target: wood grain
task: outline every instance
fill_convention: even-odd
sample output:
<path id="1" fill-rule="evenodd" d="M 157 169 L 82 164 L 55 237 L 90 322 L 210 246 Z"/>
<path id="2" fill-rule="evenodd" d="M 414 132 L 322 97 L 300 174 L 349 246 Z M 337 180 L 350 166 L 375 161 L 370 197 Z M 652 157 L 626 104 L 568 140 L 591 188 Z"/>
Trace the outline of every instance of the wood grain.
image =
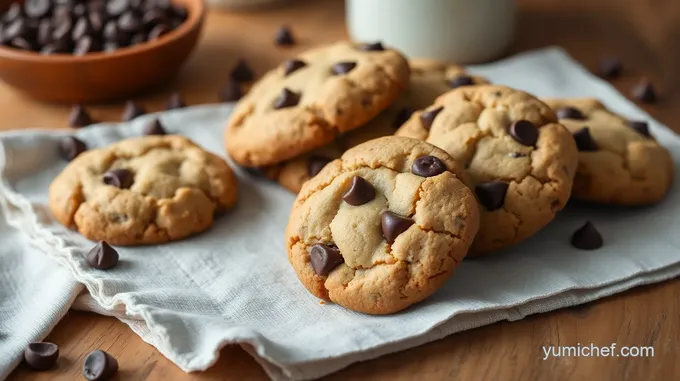
<path id="1" fill-rule="evenodd" d="M 680 279 L 657 285 L 644 287 L 579 307 L 529 317 L 517 322 L 505 322 L 457 334 L 433 343 L 352 366 L 326 378 L 330 380 L 469 380 L 673 380 L 680 376 L 680 353 L 677 348 L 680 336 L 676 321 L 680 313 Z M 626 95 L 641 77 L 651 78 L 662 93 L 659 104 L 643 107 L 661 121 L 680 132 L 680 70 L 680 2 L 673 0 L 521 0 L 517 41 L 511 50 L 518 51 L 550 45 L 560 45 L 586 66 L 593 67 L 605 54 L 620 57 L 625 64 L 625 75 L 612 83 Z M 206 30 L 198 49 L 179 78 L 165 87 L 138 100 L 152 110 L 160 110 L 171 90 L 179 89 L 190 104 L 216 102 L 218 90 L 226 79 L 230 68 L 238 57 L 246 57 L 260 74 L 285 58 L 316 44 L 345 37 L 342 1 L 295 1 L 288 6 L 256 13 L 213 13 L 209 15 Z M 254 360 L 239 348 L 232 346 L 224 348 L 218 365 L 203 373 L 185 374 L 116 319 L 72 311 L 55 329 L 48 339 L 62 346 L 62 356 L 58 369 L 45 373 L 32 373 L 20 365 L 9 380 L 62 380 L 81 379 L 80 370 L 83 358 L 91 349 L 102 348 L 117 357 L 122 365 L 118 380 L 267 380 L 266 376 Z M 35 103 L 0 85 L 1 129 L 32 127 L 65 128 L 68 107 Z M 654 357 L 642 358 L 606 357 L 568 357 L 543 359 L 542 345 L 574 345 L 654 346 Z M 301 44 L 288 49 L 272 47 L 273 34 L 280 24 L 292 24 Z M 119 120 L 121 103 L 92 106 L 94 116 L 101 120 Z"/>

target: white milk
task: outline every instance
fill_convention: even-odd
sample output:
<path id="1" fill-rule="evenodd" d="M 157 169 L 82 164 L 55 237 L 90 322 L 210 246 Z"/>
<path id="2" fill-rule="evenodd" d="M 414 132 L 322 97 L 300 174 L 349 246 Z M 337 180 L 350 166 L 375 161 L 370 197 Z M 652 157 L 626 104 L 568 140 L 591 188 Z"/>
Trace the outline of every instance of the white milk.
<path id="1" fill-rule="evenodd" d="M 432 58 L 462 64 L 483 62 L 496 58 L 503 53 L 512 41 L 515 24 L 515 7 L 514 0 L 346 0 L 347 22 L 349 34 L 354 41 L 381 41 L 398 49 L 413 58 Z"/>

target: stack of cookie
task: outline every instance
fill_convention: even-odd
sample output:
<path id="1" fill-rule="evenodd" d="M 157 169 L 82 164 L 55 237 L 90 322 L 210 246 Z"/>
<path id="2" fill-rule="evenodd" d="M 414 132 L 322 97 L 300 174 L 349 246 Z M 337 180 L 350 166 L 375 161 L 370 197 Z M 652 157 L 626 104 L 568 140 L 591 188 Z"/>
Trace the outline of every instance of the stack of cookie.
<path id="1" fill-rule="evenodd" d="M 489 85 L 486 80 L 466 74 L 460 67 L 427 61 L 407 61 L 400 53 L 381 44 L 357 44 L 344 42 L 313 50 L 285 63 L 265 75 L 239 103 L 225 131 L 227 151 L 238 164 L 259 169 L 297 195 L 286 233 L 289 259 L 305 287 L 315 295 L 357 311 L 374 314 L 394 313 L 431 295 L 446 280 L 464 257 L 493 253 L 527 239 L 550 223 L 571 197 L 607 204 L 636 205 L 655 203 L 665 195 L 672 181 L 672 164 L 669 153 L 652 138 L 645 122 L 630 122 L 610 112 L 595 100 L 540 100 L 530 94 L 504 86 Z M 576 247 L 594 249 L 603 242 L 591 223 L 574 236 Z"/>

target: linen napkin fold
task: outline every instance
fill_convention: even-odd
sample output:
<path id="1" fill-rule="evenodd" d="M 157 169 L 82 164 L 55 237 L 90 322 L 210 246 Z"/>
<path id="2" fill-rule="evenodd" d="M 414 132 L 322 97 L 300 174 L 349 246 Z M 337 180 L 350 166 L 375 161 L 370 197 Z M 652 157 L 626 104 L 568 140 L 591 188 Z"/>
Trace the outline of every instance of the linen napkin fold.
<path id="1" fill-rule="evenodd" d="M 11 241 L 13 248 L 0 247 L 0 298 L 0 361 L 1 376 L 17 362 L 27 340 L 42 337 L 67 309 L 79 289 L 72 279 L 87 286 L 91 299 L 80 299 L 77 306 L 116 316 L 186 372 L 207 369 L 217 360 L 221 346 L 232 343 L 242 344 L 275 380 L 310 379 L 326 375 L 354 363 L 426 343 L 456 332 L 504 320 L 516 320 L 532 314 L 583 303 L 640 285 L 666 280 L 680 275 L 680 237 L 676 232 L 680 219 L 680 193 L 673 189 L 661 204 L 645 208 L 589 208 L 569 206 L 554 222 L 528 241 L 490 257 L 463 262 L 443 288 L 424 302 L 391 316 L 367 316 L 330 304 L 322 304 L 302 287 L 286 259 L 284 232 L 294 196 L 271 182 L 239 173 L 239 202 L 234 210 L 217 220 L 210 231 L 183 241 L 150 247 L 118 248 L 122 260 L 116 268 L 105 272 L 88 268 L 83 257 L 93 244 L 54 222 L 46 208 L 48 184 L 66 164 L 57 159 L 57 140 L 69 132 L 24 131 L 0 134 L 5 157 L 0 197 L 4 227 L 0 224 L 0 240 Z M 631 118 L 649 120 L 652 132 L 672 153 L 677 173 L 680 168 L 680 139 L 614 90 L 610 85 L 591 75 L 557 47 L 519 55 L 491 65 L 472 67 L 471 72 L 486 76 L 494 83 L 510 85 L 542 97 L 595 96 L 609 107 Z M 224 156 L 222 130 L 232 108 L 228 105 L 198 107 L 161 113 L 160 118 L 170 131 L 188 136 L 207 149 Z M 130 123 L 95 126 L 74 133 L 94 148 L 128 137 L 138 135 L 148 115 Z M 569 245 L 570 234 L 587 220 L 592 220 L 604 236 L 605 246 L 597 251 L 579 251 Z M 34 305 L 46 288 L 52 290 L 49 307 Z M 45 278 L 43 267 L 55 272 Z"/>

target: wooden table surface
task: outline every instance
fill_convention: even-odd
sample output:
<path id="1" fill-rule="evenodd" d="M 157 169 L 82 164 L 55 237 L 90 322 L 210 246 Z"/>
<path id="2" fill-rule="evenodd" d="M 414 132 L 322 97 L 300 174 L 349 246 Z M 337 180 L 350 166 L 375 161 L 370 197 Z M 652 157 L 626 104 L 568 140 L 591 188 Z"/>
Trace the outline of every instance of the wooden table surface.
<path id="1" fill-rule="evenodd" d="M 504 322 L 465 332 L 416 348 L 354 365 L 327 378 L 331 380 L 409 380 L 413 379 L 434 380 L 668 380 L 680 378 L 679 352 L 680 281 L 674 280 L 663 284 L 643 287 L 579 307 L 534 316 L 512 323 Z M 672 0 L 519 0 L 518 34 L 512 52 L 550 45 L 560 45 L 584 65 L 591 67 L 604 55 L 620 57 L 625 64 L 625 75 L 613 83 L 627 95 L 636 81 L 643 76 L 652 79 L 661 93 L 661 102 L 644 108 L 662 122 L 680 132 L 680 2 Z M 334 0 L 296 0 L 287 6 L 254 13 L 210 13 L 199 47 L 176 81 L 138 99 L 149 110 L 161 110 L 171 90 L 178 89 L 190 104 L 217 102 L 217 91 L 226 81 L 230 68 L 238 57 L 247 58 L 259 75 L 295 53 L 317 44 L 345 38 L 343 2 Z M 10 376 L 10 380 L 62 380 L 81 379 L 81 361 L 89 351 L 100 348 L 117 357 L 120 363 L 119 380 L 266 380 L 266 376 L 254 360 L 237 346 L 223 348 L 219 363 L 207 372 L 186 375 L 116 319 L 72 311 L 57 326 L 47 339 L 61 345 L 61 358 L 57 370 L 44 373 L 34 373 L 21 366 Z M 0 84 L 0 129 L 36 127 L 66 128 L 69 107 L 37 103 Z M 542 346 L 549 345 L 577 345 L 654 346 L 655 356 L 646 358 L 600 357 L 567 357 L 543 359 Z M 272 44 L 273 33 L 282 24 L 292 25 L 300 43 L 291 49 L 275 48 Z M 121 102 L 91 107 L 93 116 L 99 120 L 114 121 L 120 119 Z"/>

